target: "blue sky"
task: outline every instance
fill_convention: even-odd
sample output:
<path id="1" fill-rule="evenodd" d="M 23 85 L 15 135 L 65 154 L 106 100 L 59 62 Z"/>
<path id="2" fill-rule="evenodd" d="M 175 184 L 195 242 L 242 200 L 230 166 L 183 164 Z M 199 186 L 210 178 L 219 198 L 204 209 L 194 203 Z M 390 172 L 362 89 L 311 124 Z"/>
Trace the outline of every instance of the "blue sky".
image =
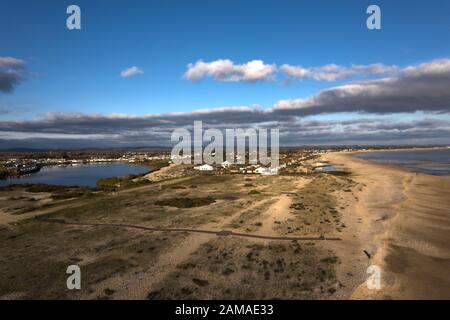
<path id="1" fill-rule="evenodd" d="M 189 64 L 201 60 L 208 62 L 227 59 L 238 65 L 257 60 L 279 68 L 284 64 L 309 68 L 317 68 L 331 64 L 343 66 L 381 64 L 402 69 L 436 60 L 450 58 L 450 1 L 190 1 L 18 1 L 2 1 L 0 13 L 0 57 L 12 57 L 22 60 L 26 65 L 25 80 L 15 86 L 12 92 L 0 93 L 0 121 L 32 120 L 53 112 L 90 114 L 97 113 L 108 115 L 114 113 L 140 115 L 179 112 L 234 106 L 260 106 L 264 109 L 270 109 L 281 100 L 308 98 L 322 90 L 360 80 L 370 80 L 381 76 L 371 73 L 327 81 L 318 81 L 312 78 L 284 82 L 286 74 L 278 70 L 272 78 L 261 81 L 218 81 L 207 75 L 199 81 L 192 81 L 183 77 Z M 366 26 L 366 7 L 371 4 L 379 4 L 382 14 L 382 30 L 368 30 Z M 65 24 L 67 16 L 66 9 L 72 3 L 81 7 L 81 30 L 68 30 Z M 321 120 L 351 119 L 356 117 L 354 112 L 344 113 L 328 113 L 311 117 Z M 133 66 L 139 67 L 144 73 L 125 78 L 120 76 L 122 71 Z M 423 113 L 414 118 L 423 118 Z"/>

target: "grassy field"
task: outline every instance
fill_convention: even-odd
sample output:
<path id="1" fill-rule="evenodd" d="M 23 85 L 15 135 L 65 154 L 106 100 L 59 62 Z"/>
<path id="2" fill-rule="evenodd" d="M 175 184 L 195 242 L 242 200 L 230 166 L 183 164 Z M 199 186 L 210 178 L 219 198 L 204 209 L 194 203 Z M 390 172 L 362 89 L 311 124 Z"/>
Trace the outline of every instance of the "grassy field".
<path id="1" fill-rule="evenodd" d="M 332 245 L 325 242 L 303 241 L 275 241 L 233 237 L 219 237 L 214 234 L 197 234 L 193 232 L 159 232 L 122 227 L 117 224 L 149 227 L 194 229 L 214 231 L 228 230 L 253 234 L 268 234 L 274 236 L 339 236 L 345 229 L 334 192 L 351 188 L 353 183 L 349 177 L 318 174 L 305 177 L 291 176 L 267 176 L 191 174 L 187 170 L 176 177 L 156 182 L 137 182 L 114 190 L 90 191 L 64 190 L 68 197 L 54 197 L 62 190 L 31 190 L 24 188 L 0 191 L 2 215 L 9 218 L 18 212 L 24 212 L 26 219 L 0 224 L 0 298 L 91 298 L 102 299 L 119 298 L 162 299 L 195 298 L 266 299 L 331 298 L 341 289 L 342 284 L 335 271 L 340 262 Z M 72 264 L 80 265 L 82 275 L 82 290 L 69 291 L 66 287 L 66 267 Z M 71 225 L 49 222 L 49 218 L 74 223 L 88 223 L 93 225 Z M 28 217 L 29 205 L 36 202 L 32 217 Z"/>

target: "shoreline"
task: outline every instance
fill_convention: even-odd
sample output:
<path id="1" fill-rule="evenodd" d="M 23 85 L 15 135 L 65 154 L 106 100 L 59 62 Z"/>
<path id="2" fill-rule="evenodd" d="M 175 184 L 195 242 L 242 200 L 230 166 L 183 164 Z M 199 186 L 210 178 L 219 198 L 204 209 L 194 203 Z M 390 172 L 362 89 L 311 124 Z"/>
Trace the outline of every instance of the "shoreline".
<path id="1" fill-rule="evenodd" d="M 382 271 L 382 290 L 368 290 L 365 282 L 361 283 L 350 297 L 356 299 L 450 299 L 450 213 L 448 209 L 450 205 L 450 180 L 443 177 L 412 172 L 395 166 L 374 163 L 368 160 L 353 157 L 354 152 L 349 153 L 329 153 L 322 158 L 348 169 L 359 186 L 352 208 L 343 213 L 352 219 L 356 215 L 363 223 L 357 226 L 360 248 L 367 247 L 370 254 L 370 263 L 379 266 Z"/>

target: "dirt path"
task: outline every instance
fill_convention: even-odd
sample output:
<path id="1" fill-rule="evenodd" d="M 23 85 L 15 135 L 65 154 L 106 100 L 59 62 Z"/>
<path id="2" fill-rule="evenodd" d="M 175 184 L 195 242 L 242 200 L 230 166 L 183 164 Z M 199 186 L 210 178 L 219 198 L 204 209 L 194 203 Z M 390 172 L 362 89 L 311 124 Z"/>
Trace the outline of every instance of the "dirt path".
<path id="1" fill-rule="evenodd" d="M 173 163 L 169 164 L 171 165 L 162 168 L 156 171 L 151 172 L 144 176 L 143 179 L 147 179 L 150 181 L 157 181 L 165 174 L 171 169 L 177 165 Z"/>
<path id="2" fill-rule="evenodd" d="M 270 206 L 263 215 L 263 219 L 262 226 L 258 232 L 259 235 L 270 236 L 278 236 L 274 229 L 275 224 L 279 221 L 281 222 L 293 217 L 290 211 L 290 207 L 292 203 L 292 198 L 291 196 L 296 194 L 300 190 L 306 186 L 312 180 L 306 179 L 296 179 L 294 182 L 294 188 L 293 192 L 285 192 L 280 195 L 275 203 Z"/>
<path id="3" fill-rule="evenodd" d="M 264 235 L 275 236 L 276 234 L 275 229 L 274 231 L 275 222 L 280 221 L 285 221 L 291 217 L 290 208 L 291 202 L 292 204 L 292 199 L 289 195 L 283 194 L 278 199 L 275 203 L 271 205 L 268 209 L 263 215 L 263 219 L 262 226 L 258 232 L 258 234 Z"/>
<path id="4" fill-rule="evenodd" d="M 266 240 L 289 241 L 311 241 L 318 240 L 316 241 L 327 240 L 341 240 L 337 237 L 325 237 L 321 236 L 315 237 L 297 237 L 260 235 L 251 233 L 243 233 L 226 230 L 214 230 L 198 229 L 176 228 L 145 227 L 140 225 L 122 224 L 107 223 L 87 222 L 72 222 L 61 219 L 50 219 L 40 220 L 44 222 L 64 224 L 68 225 L 85 226 L 97 226 L 117 228 L 128 229 L 136 229 L 145 231 L 169 233 L 174 232 L 196 233 L 200 234 L 213 235 L 221 237 L 244 237 L 256 239 Z"/>

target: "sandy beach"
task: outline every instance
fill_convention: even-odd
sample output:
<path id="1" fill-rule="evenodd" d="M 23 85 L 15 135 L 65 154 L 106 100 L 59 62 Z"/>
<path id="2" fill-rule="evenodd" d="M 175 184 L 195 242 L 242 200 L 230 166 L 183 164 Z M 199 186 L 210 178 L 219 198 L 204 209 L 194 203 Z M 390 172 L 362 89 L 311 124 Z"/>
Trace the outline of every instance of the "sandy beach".
<path id="1" fill-rule="evenodd" d="M 366 160 L 355 158 L 349 153 L 332 153 L 326 155 L 324 159 L 348 169 L 352 174 L 352 179 L 360 186 L 354 190 L 355 198 L 353 204 L 344 212 L 344 218 L 351 221 L 357 219 L 360 227 L 353 229 L 358 233 L 356 242 L 370 254 L 370 263 L 381 268 L 382 286 L 380 290 L 368 290 L 365 281 L 353 292 L 351 298 L 358 299 L 450 299 L 450 178 L 419 174 L 391 166 L 375 164 Z"/>

